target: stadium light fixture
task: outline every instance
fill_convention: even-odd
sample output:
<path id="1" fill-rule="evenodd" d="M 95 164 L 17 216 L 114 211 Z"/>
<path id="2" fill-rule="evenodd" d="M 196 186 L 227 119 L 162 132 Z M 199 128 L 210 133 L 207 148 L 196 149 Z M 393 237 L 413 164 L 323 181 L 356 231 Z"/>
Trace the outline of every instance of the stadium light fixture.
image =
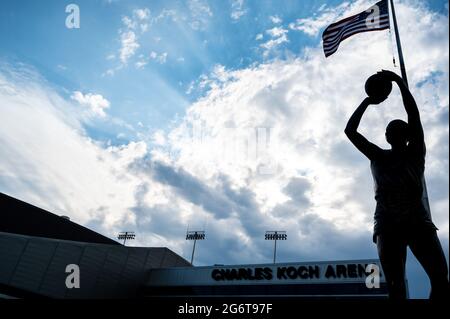
<path id="1" fill-rule="evenodd" d="M 120 240 L 123 240 L 124 247 L 127 240 L 131 240 L 135 239 L 135 234 L 134 232 L 130 232 L 126 231 L 127 232 L 123 232 L 119 233 L 117 238 Z"/>
<path id="2" fill-rule="evenodd" d="M 280 240 L 287 240 L 287 236 L 286 231 L 266 231 L 265 236 L 265 240 L 273 240 L 274 242 L 274 247 L 273 262 L 274 264 L 276 263 L 276 259 L 277 241 Z"/>
<path id="3" fill-rule="evenodd" d="M 186 236 L 186 240 L 192 240 L 194 241 L 192 254 L 191 259 L 191 264 L 193 265 L 194 256 L 196 245 L 196 241 L 199 240 L 203 240 L 206 238 L 205 231 L 187 231 Z"/>

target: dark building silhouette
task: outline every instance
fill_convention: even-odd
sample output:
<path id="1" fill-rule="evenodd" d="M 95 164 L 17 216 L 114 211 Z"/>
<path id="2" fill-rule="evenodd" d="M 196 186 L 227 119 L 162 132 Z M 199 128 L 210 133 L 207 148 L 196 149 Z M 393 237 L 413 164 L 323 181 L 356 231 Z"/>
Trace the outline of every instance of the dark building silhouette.
<path id="1" fill-rule="evenodd" d="M 0 297 L 37 298 L 131 298 L 141 296 L 141 286 L 146 282 L 149 270 L 153 268 L 185 266 L 190 267 L 190 263 L 167 248 L 159 247 L 126 247 L 115 241 L 67 219 L 6 195 L 0 193 Z M 70 273 L 66 273 L 66 266 L 72 264 L 78 265 L 80 270 L 80 288 L 67 288 L 66 279 Z"/>
<path id="2" fill-rule="evenodd" d="M 379 264 L 379 260 L 360 260 L 265 264 L 221 265 L 194 267 L 187 261 L 167 248 L 157 247 L 128 247 L 71 221 L 63 216 L 59 216 L 24 202 L 0 193 L 0 298 L 60 298 L 64 299 L 121 298 L 144 298 L 182 296 L 241 296 L 323 298 L 387 298 L 387 288 L 382 274 L 379 288 L 368 289 L 365 282 L 367 277 L 366 268 L 367 264 Z M 79 288 L 69 288 L 66 282 L 70 272 L 65 268 L 69 265 L 77 265 L 79 269 Z"/>
<path id="3" fill-rule="evenodd" d="M 59 216 L 37 207 L 4 194 L 0 192 L 0 232 L 11 233 L 31 236 L 83 242 L 114 245 L 120 245 L 119 243 L 111 239 L 73 222 L 63 216 Z"/>

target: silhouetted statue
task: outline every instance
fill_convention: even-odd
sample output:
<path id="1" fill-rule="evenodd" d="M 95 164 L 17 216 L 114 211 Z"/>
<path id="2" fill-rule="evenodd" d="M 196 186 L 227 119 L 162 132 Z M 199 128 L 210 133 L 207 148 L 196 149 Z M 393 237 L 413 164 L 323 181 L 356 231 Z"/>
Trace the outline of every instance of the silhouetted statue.
<path id="1" fill-rule="evenodd" d="M 379 256 L 388 287 L 389 298 L 402 299 L 406 298 L 405 274 L 405 267 L 408 245 L 426 272 L 431 282 L 430 299 L 440 299 L 448 296 L 448 272 L 446 260 L 427 206 L 428 202 L 424 195 L 425 144 L 423 130 L 417 105 L 412 95 L 401 77 L 390 71 L 384 70 L 369 78 L 366 84 L 366 91 L 368 95 L 351 116 L 345 129 L 345 133 L 353 144 L 371 161 L 371 168 L 375 186 L 376 209 L 374 216 L 374 232 L 373 239 L 377 246 Z M 390 122 L 386 129 L 385 136 L 387 141 L 391 146 L 391 150 L 384 150 L 369 141 L 357 131 L 362 117 L 368 106 L 379 104 L 386 99 L 392 88 L 392 82 L 396 83 L 400 90 L 408 119 L 408 123 L 398 119 Z"/>

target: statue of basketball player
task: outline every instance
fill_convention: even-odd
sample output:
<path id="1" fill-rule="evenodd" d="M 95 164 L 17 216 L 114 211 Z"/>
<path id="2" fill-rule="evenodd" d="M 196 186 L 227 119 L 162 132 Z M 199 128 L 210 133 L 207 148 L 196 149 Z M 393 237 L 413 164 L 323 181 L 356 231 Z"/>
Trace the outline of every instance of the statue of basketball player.
<path id="1" fill-rule="evenodd" d="M 424 194 L 425 147 L 423 130 L 417 105 L 413 97 L 402 78 L 393 72 L 383 70 L 375 75 L 373 80 L 366 83 L 366 91 L 369 95 L 362 102 L 350 118 L 344 132 L 358 150 L 364 154 L 370 161 L 375 187 L 376 210 L 374 216 L 374 232 L 373 239 L 376 244 L 380 260 L 388 287 L 389 297 L 395 299 L 406 299 L 405 272 L 405 267 L 408 245 L 426 272 L 431 282 L 430 299 L 439 299 L 448 297 L 448 274 L 447 263 L 430 214 Z M 385 135 L 387 141 L 391 146 L 391 150 L 384 150 L 369 141 L 357 131 L 362 117 L 369 105 L 375 105 L 384 101 L 392 88 L 392 83 L 396 83 L 400 90 L 407 115 L 408 123 L 398 119 L 391 121 L 386 128 Z"/>

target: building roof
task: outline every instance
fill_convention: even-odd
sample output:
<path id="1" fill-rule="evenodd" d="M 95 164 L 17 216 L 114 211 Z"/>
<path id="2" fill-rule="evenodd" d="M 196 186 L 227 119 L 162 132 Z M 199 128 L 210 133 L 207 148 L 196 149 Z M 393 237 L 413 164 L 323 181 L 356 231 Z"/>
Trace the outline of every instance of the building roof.
<path id="1" fill-rule="evenodd" d="M 50 238 L 93 243 L 119 245 L 121 244 L 109 238 L 60 216 L 49 212 L 45 210 L 2 193 L 0 193 L 0 232 L 12 233 L 31 236 Z"/>

